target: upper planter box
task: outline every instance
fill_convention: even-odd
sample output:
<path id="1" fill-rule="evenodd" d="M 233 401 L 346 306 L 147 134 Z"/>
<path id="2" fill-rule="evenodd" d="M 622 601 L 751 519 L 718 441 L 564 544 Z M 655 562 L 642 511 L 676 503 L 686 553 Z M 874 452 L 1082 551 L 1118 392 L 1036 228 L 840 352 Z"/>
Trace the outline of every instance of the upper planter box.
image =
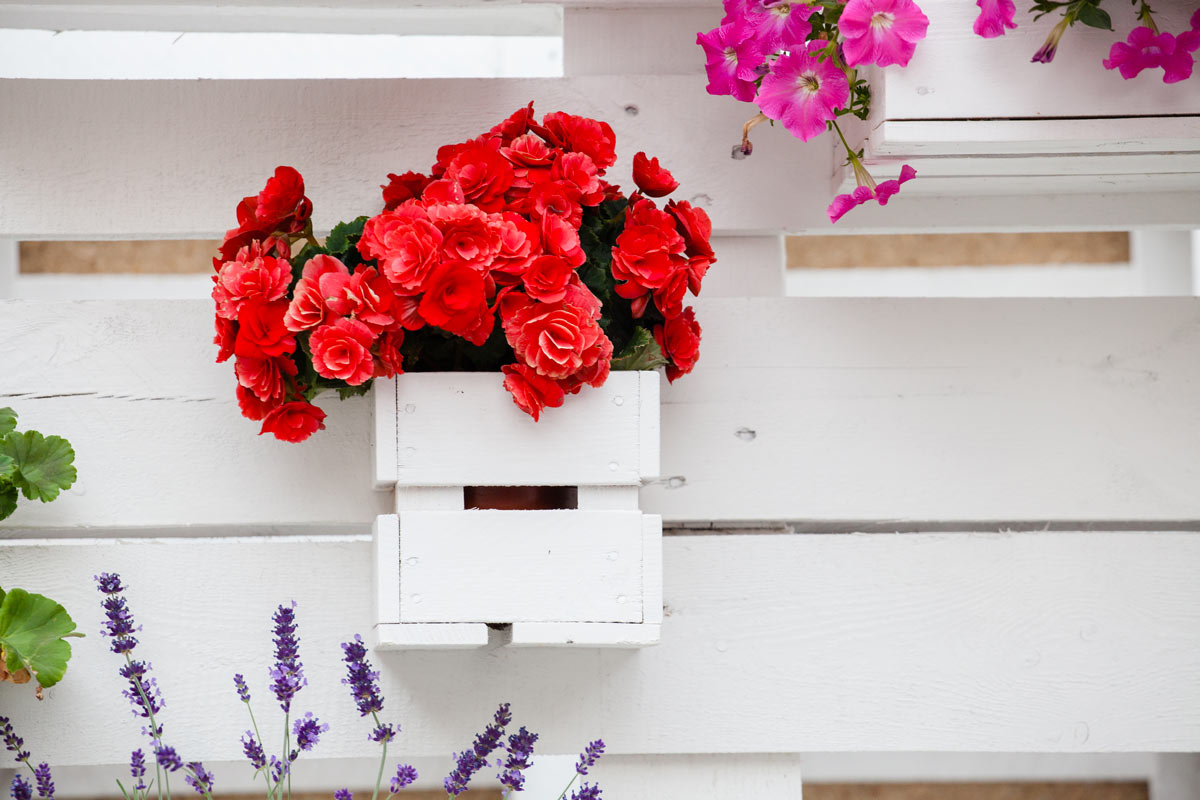
<path id="1" fill-rule="evenodd" d="M 659 375 L 654 372 L 616 372 L 599 388 L 586 387 L 558 408 L 547 409 L 537 423 L 514 405 L 498 373 L 415 373 L 375 384 L 376 486 L 396 489 L 396 514 L 378 518 L 375 530 L 377 645 L 385 648 L 481 646 L 488 643 L 488 626 L 501 629 L 513 645 L 639 646 L 658 642 L 662 614 L 661 519 L 638 510 L 638 489 L 643 481 L 657 477 L 659 465 Z"/>
<path id="2" fill-rule="evenodd" d="M 958 0 L 931 0 L 919 3 L 931 21 L 927 35 L 908 66 L 877 71 L 871 83 L 876 93 L 872 114 L 862 138 L 867 166 L 884 178 L 894 176 L 902 163 L 912 164 L 921 179 L 905 185 L 905 193 L 981 195 L 1054 192 L 1195 190 L 1200 172 L 1200 75 L 1176 84 L 1163 84 L 1161 70 L 1148 70 L 1129 82 L 1101 65 L 1114 41 L 1122 40 L 1137 23 L 1129 3 L 1107 3 L 1116 31 L 1101 31 L 1078 24 L 1066 32 L 1050 65 L 1030 62 L 1058 18 L 1050 15 L 1034 23 L 1024 7 L 1018 7 L 1018 28 L 997 39 L 981 39 L 971 30 L 977 6 Z M 1163 31 L 1186 31 L 1194 5 L 1176 2 L 1155 5 L 1156 16 Z"/>

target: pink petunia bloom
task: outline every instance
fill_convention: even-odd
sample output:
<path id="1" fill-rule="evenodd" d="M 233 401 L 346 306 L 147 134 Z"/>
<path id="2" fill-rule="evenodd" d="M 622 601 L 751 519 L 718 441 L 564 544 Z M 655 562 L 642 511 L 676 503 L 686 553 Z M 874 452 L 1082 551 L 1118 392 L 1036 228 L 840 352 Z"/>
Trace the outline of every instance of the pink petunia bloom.
<path id="1" fill-rule="evenodd" d="M 803 2 L 778 2 L 770 3 L 763 0 L 755 0 L 747 4 L 747 13 L 744 18 L 755 28 L 755 33 L 759 43 L 765 53 L 771 53 L 781 50 L 800 49 L 813 29 L 808 20 L 815 9 Z"/>
<path id="2" fill-rule="evenodd" d="M 894 65 L 906 66 L 914 53 L 917 42 L 926 37 L 929 19 L 912 0 L 849 0 L 844 9 L 838 22 L 838 27 L 844 39 L 843 45 L 847 67 L 861 64 Z"/>
<path id="3" fill-rule="evenodd" d="M 707 60 L 706 69 L 709 80 L 707 91 L 714 95 L 731 95 L 740 101 L 751 101 L 755 92 L 755 81 L 758 77 L 757 68 L 765 61 L 765 55 L 756 37 L 754 27 L 747 22 L 735 21 L 718 27 L 707 33 L 698 33 L 696 42 L 704 48 Z"/>
<path id="4" fill-rule="evenodd" d="M 1017 25 L 1014 19 L 1016 9 L 1013 0 L 976 0 L 980 11 L 972 30 L 982 38 L 994 38 L 1004 35 L 1007 29 L 1015 29 Z"/>
<path id="5" fill-rule="evenodd" d="M 820 62 L 815 54 L 794 53 L 779 58 L 761 84 L 755 102 L 766 117 L 783 122 L 784 128 L 805 142 L 826 130 L 826 122 L 835 118 L 835 110 L 845 106 L 851 94 L 846 75 L 829 59 Z"/>
<path id="6" fill-rule="evenodd" d="M 1064 16 L 1063 20 L 1056 24 L 1041 47 L 1035 53 L 1031 60 L 1034 63 L 1048 63 L 1052 62 L 1055 56 L 1058 45 L 1069 24 L 1069 19 Z"/>
<path id="7" fill-rule="evenodd" d="M 1196 36 L 1196 31 L 1189 31 L 1172 38 L 1170 49 L 1164 51 L 1161 62 L 1164 72 L 1163 83 L 1175 83 L 1191 77 L 1194 66 L 1194 59 L 1191 54 L 1200 44 L 1200 36 Z"/>
<path id="8" fill-rule="evenodd" d="M 1131 30 L 1126 42 L 1116 42 L 1112 44 L 1108 58 L 1102 61 L 1103 66 L 1109 70 L 1118 69 L 1122 77 L 1127 80 L 1134 78 L 1145 69 L 1152 69 L 1162 66 L 1164 53 L 1175 51 L 1174 37 L 1168 33 L 1158 34 L 1149 27 L 1141 26 Z"/>
<path id="9" fill-rule="evenodd" d="M 899 191 L 902 184 L 915 177 L 917 171 L 907 164 L 902 166 L 899 178 L 885 181 L 873 186 L 869 175 L 860 167 L 855 169 L 856 177 L 860 172 L 866 176 L 867 184 L 858 186 L 853 192 L 836 196 L 827 209 L 831 223 L 835 223 L 850 210 L 873 199 L 883 206 Z"/>

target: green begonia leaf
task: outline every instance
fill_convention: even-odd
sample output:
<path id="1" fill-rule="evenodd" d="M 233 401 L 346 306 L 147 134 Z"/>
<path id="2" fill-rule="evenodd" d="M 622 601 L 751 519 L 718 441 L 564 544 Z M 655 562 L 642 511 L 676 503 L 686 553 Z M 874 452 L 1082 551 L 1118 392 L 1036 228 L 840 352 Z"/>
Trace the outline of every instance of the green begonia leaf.
<path id="1" fill-rule="evenodd" d="M 0 408 L 0 436 L 5 435 L 14 430 L 16 426 L 17 414 L 11 407 Z"/>
<path id="2" fill-rule="evenodd" d="M 368 216 L 361 216 L 350 222 L 341 222 L 333 227 L 325 242 L 325 248 L 330 254 L 344 255 L 349 248 L 356 244 L 361 236 Z"/>
<path id="3" fill-rule="evenodd" d="M 41 687 L 51 687 L 63 678 L 72 649 L 64 637 L 80 637 L 84 634 L 76 632 L 76 624 L 62 606 L 49 598 L 20 589 L 10 589 L 0 603 L 0 647 L 5 653 L 5 667 L 10 672 L 16 672 L 23 668 L 27 669 Z"/>
<path id="4" fill-rule="evenodd" d="M 612 360 L 612 370 L 651 370 L 667 364 L 667 360 L 664 356 L 659 345 L 650 332 L 644 328 L 636 327 L 633 336 L 623 352 Z"/>
<path id="5" fill-rule="evenodd" d="M 1085 4 L 1080 7 L 1077 17 L 1078 20 L 1088 26 L 1105 30 L 1113 30 L 1110 16 L 1107 12 L 1094 5 L 1089 4 Z"/>
<path id="6" fill-rule="evenodd" d="M 58 436 L 45 437 L 34 430 L 21 433 L 10 433 L 0 441 L 0 452 L 15 460 L 18 471 L 11 481 L 30 500 L 39 499 L 46 503 L 54 500 L 62 490 L 70 488 L 78 475 L 73 464 L 75 453 L 68 441 Z"/>

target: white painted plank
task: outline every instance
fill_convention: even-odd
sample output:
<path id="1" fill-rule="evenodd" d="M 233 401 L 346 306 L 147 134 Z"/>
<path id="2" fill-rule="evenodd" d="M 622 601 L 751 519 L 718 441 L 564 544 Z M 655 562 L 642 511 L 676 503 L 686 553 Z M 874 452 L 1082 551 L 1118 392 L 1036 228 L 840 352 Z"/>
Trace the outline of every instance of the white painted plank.
<path id="1" fill-rule="evenodd" d="M 683 186 L 677 197 L 705 207 L 719 231 L 778 231 L 794 217 L 789 205 L 776 199 L 795 196 L 797 186 L 826 183 L 832 147 L 828 142 L 804 149 L 783 132 L 761 136 L 755 160 L 733 161 L 729 154 L 748 112 L 736 102 L 708 96 L 699 77 L 649 75 L 516 80 L 206 81 L 0 81 L 0 107 L 25 109 L 22 114 L 0 116 L 0 175 L 6 190 L 0 197 L 0 235 L 27 238 L 201 238 L 218 236 L 235 223 L 234 208 L 243 196 L 259 191 L 277 164 L 291 164 L 304 175 L 318 230 L 382 209 L 379 186 L 390 172 L 428 169 L 439 146 L 476 136 L 534 99 L 540 114 L 561 110 L 609 121 L 617 134 L 618 161 L 608 178 L 631 189 L 630 161 L 639 149 L 661 159 Z M 182 162 L 205 180 L 187 191 L 163 176 L 178 175 Z M 230 131 L 238 131 L 239 148 L 224 147 Z M 74 186 L 68 197 L 49 188 L 55 184 Z M 338 125 L 314 125 L 314 121 L 333 117 Z M 447 98 L 452 98 L 456 113 L 445 114 Z"/>
<path id="2" fill-rule="evenodd" d="M 602 387 L 589 387 L 557 408 L 546 410 L 537 422 L 515 405 L 499 373 L 411 373 L 398 382 L 399 484 L 407 486 L 438 485 L 638 485 L 646 468 L 657 467 L 657 439 L 642 416 L 657 413 L 657 408 L 643 408 L 639 402 L 640 377 L 637 373 L 615 372 Z"/>
<path id="3" fill-rule="evenodd" d="M 398 479 L 398 422 L 397 387 L 394 379 L 381 378 L 375 380 L 371 392 L 370 399 L 372 436 L 370 441 L 372 467 L 376 488 L 381 490 L 394 487 Z"/>
<path id="4" fill-rule="evenodd" d="M 605 796 L 627 800 L 661 800 L 665 798 L 685 798 L 689 800 L 726 800 L 738 797 L 771 798 L 775 800 L 801 800 L 801 769 L 803 757 L 791 754 L 766 754 L 728 755 L 704 754 L 694 755 L 604 757 L 589 773 L 588 779 L 601 784 Z M 577 756 L 539 758 L 540 771 L 526 784 L 525 794 L 532 798 L 556 798 L 573 774 Z"/>
<path id="5" fill-rule="evenodd" d="M 1193 252 L 1193 233 L 1188 231 L 1133 230 L 1130 241 L 1131 248 L 1130 261 L 1141 280 L 1142 293 L 1149 296 L 1194 295 Z"/>
<path id="6" fill-rule="evenodd" d="M 1171 753 L 1157 755 L 1155 771 L 1150 782 L 1150 800 L 1200 800 L 1200 753 Z"/>
<path id="7" fill-rule="evenodd" d="M 1004 298 L 1008 297 L 1051 298 L 1073 297 L 1082 298 L 1137 296 L 1143 294 L 1143 281 L 1129 264 L 1063 264 L 1059 265 L 1012 265 L 990 267 L 970 266 L 938 267 L 886 267 L 798 268 L 788 270 L 785 279 L 786 295 L 800 297 L 891 297 Z"/>
<path id="8" fill-rule="evenodd" d="M 1127 81 L 1100 65 L 1113 42 L 1122 39 L 1135 24 L 1133 7 L 1123 3 L 1110 8 L 1116 32 L 1100 31 L 1076 24 L 1064 37 L 1051 65 L 1029 62 L 1057 20 L 1053 14 L 1035 23 L 1023 7 L 1017 11 L 1018 28 L 997 39 L 982 40 L 971 30 L 978 8 L 953 0 L 931 0 L 920 4 L 930 21 L 927 38 L 919 44 L 908 67 L 884 69 L 885 119 L 935 120 L 1058 117 L 1130 117 L 1142 115 L 1200 114 L 1200 84 L 1193 80 L 1164 85 L 1158 71 Z M 1194 6 L 1183 3 L 1156 6 L 1155 16 L 1163 30 L 1185 31 Z"/>
<path id="9" fill-rule="evenodd" d="M 0 299 L 7 299 L 15 296 L 15 286 L 18 278 L 20 257 L 19 250 L 19 242 L 11 239 L 0 239 Z"/>
<path id="10" fill-rule="evenodd" d="M 702 291 L 704 298 L 723 297 L 744 297 L 753 296 L 776 297 L 783 295 L 783 279 L 785 263 L 784 237 L 779 235 L 763 236 L 716 236 L 712 241 L 714 252 L 718 254 L 718 262 L 706 276 Z"/>
<path id="11" fill-rule="evenodd" d="M 517 622 L 512 625 L 508 641 L 511 646 L 536 648 L 561 647 L 638 648 L 658 644 L 661 638 L 661 625 L 638 623 L 603 623 Z"/>
<path id="12" fill-rule="evenodd" d="M 285 3 L 255 2 L 192 2 L 188 3 L 116 2 L 35 3 L 0 1 L 0 27 L 56 30 L 70 30 L 202 32 L 274 32 L 489 36 L 553 36 L 561 33 L 561 13 L 553 6 L 490 2 L 471 5 L 462 2 L 437 6 L 376 2 L 343 2 L 334 7 L 328 2 L 289 0 Z"/>
<path id="13" fill-rule="evenodd" d="M 887 783 L 1043 781 L 1052 782 L 1147 782 L 1154 771 L 1155 755 L 1147 753 L 1097 753 L 1079 754 L 1057 753 L 936 753 L 924 752 L 848 753 L 806 753 L 803 758 L 805 779 L 808 783 Z"/>
<path id="14" fill-rule="evenodd" d="M 658 371 L 639 371 L 637 385 L 638 425 L 638 472 L 642 481 L 657 479 L 661 473 L 661 377 Z"/>
<path id="15" fill-rule="evenodd" d="M 642 622 L 643 612 L 643 536 L 641 515 L 638 511 L 402 511 L 399 516 L 400 556 L 394 576 L 400 587 L 400 622 L 466 622 L 500 623 L 523 622 Z"/>
<path id="16" fill-rule="evenodd" d="M 371 575 L 373 579 L 374 605 L 374 620 L 379 626 L 399 623 L 401 618 L 400 582 L 397 578 L 400 567 L 399 517 L 393 514 L 377 516 L 372 528 L 372 552 Z"/>
<path id="17" fill-rule="evenodd" d="M 564 74 L 568 76 L 628 74 L 686 74 L 704 82 L 704 53 L 696 41 L 696 33 L 709 30 L 719 25 L 722 14 L 720 7 L 710 3 L 704 4 L 696 0 L 693 7 L 650 7 L 636 8 L 590 7 L 566 7 L 563 13 Z"/>
<path id="18" fill-rule="evenodd" d="M 661 479 L 642 491 L 642 508 L 671 522 L 837 520 L 907 525 L 914 521 L 945 523 L 1200 520 L 1200 418 L 1196 417 L 1200 301 L 1188 298 L 1085 300 L 780 299 L 699 300 L 696 314 L 705 331 L 697 370 L 663 390 Z M 298 447 L 274 442 L 238 415 L 229 365 L 212 364 L 211 305 L 199 302 L 0 304 L 0 346 L 6 354 L 0 401 L 17 409 L 26 425 L 69 438 L 78 452 L 79 482 L 52 504 L 24 504 L 3 530 L 110 529 L 191 525 L 281 526 L 322 523 L 368 527 L 377 515 L 392 510 L 387 498 L 371 490 L 367 401 L 323 400 L 328 428 Z"/>
<path id="19" fill-rule="evenodd" d="M 403 753 L 441 757 L 459 747 L 498 702 L 509 700 L 548 752 L 573 751 L 582 732 L 604 738 L 615 754 L 922 750 L 1031 752 L 1186 751 L 1200 748 L 1200 597 L 1200 536 L 1187 533 L 1089 533 L 731 536 L 670 537 L 665 541 L 666 611 L 660 645 L 639 652 L 494 648 L 458 653 L 374 653 L 389 718 L 404 724 Z M 140 725 L 126 710 L 115 658 L 95 635 L 102 616 L 90 576 L 100 570 L 120 571 L 131 585 L 129 601 L 142 630 L 139 653 L 152 661 L 168 703 L 167 733 L 188 758 L 237 760 L 244 723 L 229 676 L 237 670 L 247 675 L 261 709 L 274 705 L 263 694 L 272 653 L 269 617 L 277 604 L 295 597 L 308 685 L 298 701 L 333 726 L 313 756 L 326 759 L 359 755 L 365 730 L 344 685 L 339 641 L 371 629 L 369 593 L 354 591 L 369 568 L 370 540 L 353 538 L 0 542 L 0 572 L 8 584 L 42 592 L 63 602 L 89 637 L 78 641 L 67 678 L 40 704 L 27 692 L 7 692 L 5 706 L 41 759 L 63 764 L 118 763 L 126 757 Z M 297 576 L 315 576 L 337 592 L 317 593 Z M 203 670 L 196 667 L 196 642 L 220 642 L 205 653 Z M 111 736 L 89 736 L 102 723 Z M 572 697 L 570 714 L 562 711 L 562 697 Z"/>
<path id="20" fill-rule="evenodd" d="M 663 585 L 663 549 L 662 518 L 656 515 L 647 514 L 642 516 L 642 576 L 643 606 L 642 621 L 648 627 L 661 625 L 664 614 Z"/>
<path id="21" fill-rule="evenodd" d="M 1105 118 L 1101 119 L 1041 119 L 1025 120 L 1003 119 L 975 120 L 884 120 L 871 135 L 871 155 L 884 157 L 1051 154 L 1099 153 L 1113 155 L 1147 154 L 1197 151 L 1198 145 L 1195 118 L 1180 117 Z"/>
<path id="22" fill-rule="evenodd" d="M 44 273 L 40 274 L 17 274 L 6 297 L 31 301 L 64 300 L 198 299 L 209 297 L 213 287 L 211 274 L 95 274 Z"/>
<path id="23" fill-rule="evenodd" d="M 376 648 L 383 651 L 428 649 L 441 651 L 452 649 L 472 649 L 486 646 L 490 638 L 486 623 L 383 623 L 375 626 L 373 640 Z"/>

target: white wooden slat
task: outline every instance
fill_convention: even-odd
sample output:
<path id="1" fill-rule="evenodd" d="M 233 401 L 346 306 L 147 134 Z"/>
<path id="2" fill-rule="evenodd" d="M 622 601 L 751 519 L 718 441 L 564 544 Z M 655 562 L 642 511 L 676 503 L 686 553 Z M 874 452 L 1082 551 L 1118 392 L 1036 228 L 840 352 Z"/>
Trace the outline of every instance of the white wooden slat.
<path id="1" fill-rule="evenodd" d="M 917 267 L 896 267 L 798 268 L 788 270 L 785 278 L 787 295 L 809 297 L 903 297 L 992 298 L 1019 297 L 1042 298 L 1067 297 L 1085 298 L 1137 296 L 1143 294 L 1143 285 L 1134 269 L 1128 264 L 1009 265 L 991 267 L 963 266 L 929 268 Z"/>
<path id="2" fill-rule="evenodd" d="M 399 452 L 398 483 L 405 486 L 470 485 L 638 485 L 643 474 L 655 475 L 658 464 L 657 431 L 645 417 L 655 415 L 657 404 L 641 403 L 641 378 L 636 372 L 613 373 L 602 387 L 578 394 L 558 409 L 550 409 L 536 422 L 514 404 L 498 373 L 413 373 L 397 383 Z M 656 392 L 646 400 L 657 400 Z"/>
<path id="3" fill-rule="evenodd" d="M 696 314 L 704 330 L 700 363 L 692 374 L 663 388 L 661 479 L 642 490 L 642 508 L 671 524 L 718 521 L 839 520 L 894 525 L 961 523 L 1175 521 L 1200 519 L 1200 423 L 1196 415 L 1200 301 L 1191 298 L 1055 300 L 784 299 L 698 300 Z M 0 345 L 5 353 L 0 403 L 13 406 L 28 427 L 68 437 L 76 448 L 79 483 L 52 504 L 26 503 L 0 530 L 127 529 L 190 525 L 289 526 L 319 524 L 368 526 L 377 515 L 394 510 L 385 494 L 375 492 L 368 462 L 368 400 L 323 400 L 327 430 L 296 447 L 262 436 L 236 409 L 230 365 L 212 363 L 210 302 L 0 303 Z"/>
<path id="4" fill-rule="evenodd" d="M 370 444 L 375 488 L 382 490 L 393 488 L 398 481 L 398 451 L 399 443 L 398 424 L 397 387 L 394 379 L 380 378 L 373 383 L 370 399 L 372 437 Z"/>
<path id="5" fill-rule="evenodd" d="M 489 630 L 485 623 L 382 623 L 375 626 L 371 640 L 380 651 L 427 649 L 431 650 L 472 649 L 486 646 L 489 641 Z"/>
<path id="6" fill-rule="evenodd" d="M 887 157 L 932 156 L 991 156 L 1055 153 L 1073 155 L 1082 153 L 1120 155 L 1181 153 L 1197 151 L 1196 120 L 1185 116 L 1174 117 L 1079 119 L 906 120 L 885 120 L 871 135 L 871 150 L 874 155 Z"/>
<path id="7" fill-rule="evenodd" d="M 538 622 L 641 622 L 643 617 L 643 541 L 641 513 L 634 511 L 477 511 L 404 511 L 399 514 L 399 547 L 398 576 L 401 622 L 480 622 L 485 623 Z"/>
<path id="8" fill-rule="evenodd" d="M 718 5 L 696 1 L 693 7 L 646 7 L 638 8 L 588 7 L 566 7 L 563 20 L 564 74 L 568 76 L 627 74 L 687 74 L 705 83 L 703 51 L 696 42 L 696 33 L 712 29 L 719 24 L 723 12 Z"/>
<path id="9" fill-rule="evenodd" d="M 399 516 L 389 514 L 377 517 L 372 527 L 372 570 L 374 602 L 374 620 L 379 624 L 390 624 L 399 623 L 401 611 L 400 584 L 397 578 L 400 561 Z"/>
<path id="10" fill-rule="evenodd" d="M 317 228 L 325 231 L 338 221 L 381 210 L 379 187 L 389 172 L 428 169 L 439 146 L 475 136 L 534 99 L 540 114 L 560 110 L 607 120 L 616 131 L 619 160 L 608 176 L 629 189 L 632 154 L 643 149 L 673 171 L 683 188 L 678 197 L 705 207 L 719 231 L 778 231 L 795 220 L 790 204 L 776 200 L 794 196 L 798 186 L 827 182 L 830 146 L 818 144 L 802 153 L 788 135 L 763 136 L 754 160 L 734 161 L 729 156 L 748 112 L 737 103 L 709 96 L 697 76 L 647 76 L 517 80 L 209 81 L 0 81 L 0 107 L 24 109 L 21 114 L 0 116 L 0 235 L 26 238 L 200 238 L 218 236 L 235 223 L 234 209 L 241 197 L 259 191 L 277 164 L 291 164 L 304 174 Z M 185 172 L 204 176 L 199 186 L 177 181 Z M 237 131 L 239 148 L 224 147 L 230 131 Z M 49 187 L 70 182 L 74 190 L 66 195 Z M 86 159 L 63 158 L 64 153 L 89 153 Z M 454 113 L 446 113 L 448 96 L 453 98 Z"/>
<path id="11" fill-rule="evenodd" d="M 31 301 L 64 300 L 196 299 L 209 296 L 212 290 L 211 274 L 133 274 L 34 273 L 30 274 L 17 274 L 6 297 Z"/>
<path id="12" fill-rule="evenodd" d="M 535 648 L 562 647 L 638 648 L 660 643 L 662 625 L 637 623 L 599 623 L 517 622 L 512 625 L 506 641 L 510 646 Z"/>
<path id="13" fill-rule="evenodd" d="M 1200 796 L 1200 753 L 1171 753 L 1157 755 L 1155 772 L 1150 780 L 1150 795 L 1153 800 L 1197 800 Z"/>
<path id="14" fill-rule="evenodd" d="M 398 754 L 443 756 L 462 744 L 496 704 L 507 699 L 549 752 L 573 751 L 582 732 L 603 738 L 615 754 L 921 750 L 1031 752 L 1184 751 L 1200 749 L 1200 583 L 1200 536 L 1187 533 L 1036 533 L 990 534 L 676 536 L 665 540 L 665 612 L 661 645 L 639 651 L 487 649 L 456 653 L 373 653 L 387 703 L 385 717 L 404 724 Z M 129 601 L 142 630 L 138 653 L 152 661 L 168 704 L 164 721 L 170 738 L 188 758 L 238 760 L 244 722 L 229 675 L 247 674 L 260 709 L 273 707 L 265 688 L 272 652 L 270 615 L 278 603 L 295 598 L 308 686 L 296 703 L 332 725 L 315 758 L 359 756 L 366 729 L 343 685 L 340 642 L 371 627 L 369 592 L 355 590 L 370 567 L 370 540 L 308 537 L 269 539 L 0 542 L 0 572 L 8 585 L 40 591 L 63 602 L 89 637 L 77 642 L 68 675 L 39 705 L 30 692 L 6 692 L 5 708 L 42 759 L 61 764 L 118 763 L 126 757 L 141 725 L 127 714 L 115 657 L 94 634 L 102 618 L 90 576 L 101 570 L 119 571 L 130 582 Z M 210 642 L 197 669 L 197 643 Z M 110 736 L 90 736 L 102 723 Z"/>
<path id="15" fill-rule="evenodd" d="M 460 3 L 436 7 L 402 3 L 350 2 L 333 7 L 328 3 L 291 0 L 285 3 L 255 2 L 221 2 L 161 3 L 117 2 L 33 3 L 0 1 L 0 27 L 58 30 L 106 30 L 193 32 L 283 32 L 427 35 L 554 36 L 561 32 L 561 14 L 554 6 L 488 2 L 471 5 Z"/>
<path id="16" fill-rule="evenodd" d="M 7 299 L 15 296 L 15 286 L 18 278 L 20 257 L 19 252 L 19 241 L 8 239 L 0 239 L 0 299 Z"/>
<path id="17" fill-rule="evenodd" d="M 723 297 L 745 297 L 752 296 L 777 297 L 784 294 L 785 243 L 782 235 L 761 236 L 716 236 L 712 240 L 713 251 L 718 254 L 718 262 L 706 275 L 702 289 L 704 298 Z"/>
<path id="18" fill-rule="evenodd" d="M 804 758 L 805 781 L 811 783 L 888 783 L 1036 781 L 1057 782 L 1147 782 L 1154 771 L 1155 755 L 1147 753 L 1090 753 L 1086 754 L 1046 753 L 945 753 L 892 752 L 888 753 L 805 753 Z"/>
<path id="19" fill-rule="evenodd" d="M 1141 279 L 1143 293 L 1150 296 L 1193 295 L 1195 291 L 1193 260 L 1193 233 L 1189 231 L 1136 230 L 1131 232 L 1131 263 Z"/>
<path id="20" fill-rule="evenodd" d="M 1035 23 L 1022 7 L 1017 11 L 1018 28 L 997 39 L 983 40 L 973 33 L 972 24 L 979 11 L 974 5 L 948 0 L 929 0 L 920 4 L 930 21 L 927 38 L 919 44 L 908 67 L 884 69 L 885 119 L 941 120 L 1056 117 L 1127 117 L 1170 114 L 1200 114 L 1200 86 L 1195 80 L 1165 85 L 1157 69 L 1126 82 L 1117 71 L 1105 70 L 1101 64 L 1113 42 L 1121 40 L 1135 24 L 1133 7 L 1125 4 L 1109 7 L 1116 31 L 1100 31 L 1076 24 L 1063 38 L 1052 64 L 1030 63 L 1031 58 L 1059 18 L 1052 14 Z M 1183 3 L 1156 6 L 1155 15 L 1162 29 L 1176 33 L 1187 29 L 1193 6 Z"/>

